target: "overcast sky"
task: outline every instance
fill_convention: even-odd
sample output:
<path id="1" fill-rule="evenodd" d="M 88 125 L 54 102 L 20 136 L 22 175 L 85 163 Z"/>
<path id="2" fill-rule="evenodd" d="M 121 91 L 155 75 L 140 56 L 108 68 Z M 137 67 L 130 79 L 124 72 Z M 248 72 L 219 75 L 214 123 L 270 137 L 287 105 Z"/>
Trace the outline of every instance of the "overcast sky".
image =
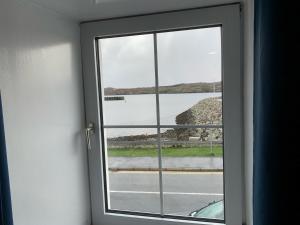
<path id="1" fill-rule="evenodd" d="M 205 28 L 193 30 L 180 31 L 161 33 L 157 34 L 158 52 L 158 63 L 159 85 L 171 85 L 181 83 L 208 82 L 221 81 L 221 37 L 220 28 L 216 28 Z M 101 53 L 101 70 L 103 86 L 106 87 L 123 88 L 146 87 L 150 87 L 155 85 L 153 35 L 146 35 L 140 35 L 124 37 L 101 39 L 100 43 Z"/>

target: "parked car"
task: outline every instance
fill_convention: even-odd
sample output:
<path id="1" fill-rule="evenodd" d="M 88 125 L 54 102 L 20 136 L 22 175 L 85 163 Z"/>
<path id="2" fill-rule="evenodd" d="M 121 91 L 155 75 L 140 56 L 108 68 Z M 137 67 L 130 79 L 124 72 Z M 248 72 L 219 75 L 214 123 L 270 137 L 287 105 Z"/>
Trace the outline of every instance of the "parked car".
<path id="1" fill-rule="evenodd" d="M 196 210 L 190 213 L 189 216 L 194 217 L 200 218 L 204 218 L 215 219 L 224 220 L 224 201 L 222 200 L 218 201 L 216 201 L 212 202 L 198 210 Z"/>

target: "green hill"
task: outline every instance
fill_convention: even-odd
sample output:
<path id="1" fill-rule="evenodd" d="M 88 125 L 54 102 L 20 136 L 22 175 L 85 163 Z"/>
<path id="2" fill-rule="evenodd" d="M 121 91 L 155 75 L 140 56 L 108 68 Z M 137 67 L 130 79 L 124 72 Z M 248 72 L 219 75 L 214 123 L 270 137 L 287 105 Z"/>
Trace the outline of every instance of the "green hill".
<path id="1" fill-rule="evenodd" d="M 196 93 L 217 92 L 221 92 L 221 82 L 216 82 L 208 83 L 201 82 L 197 83 L 185 83 L 168 86 L 160 86 L 158 91 L 162 94 L 167 94 L 186 93 Z M 146 94 L 154 94 L 155 92 L 155 87 L 150 87 L 128 88 L 114 88 L 110 87 L 104 89 L 104 94 L 107 95 L 125 95 Z"/>

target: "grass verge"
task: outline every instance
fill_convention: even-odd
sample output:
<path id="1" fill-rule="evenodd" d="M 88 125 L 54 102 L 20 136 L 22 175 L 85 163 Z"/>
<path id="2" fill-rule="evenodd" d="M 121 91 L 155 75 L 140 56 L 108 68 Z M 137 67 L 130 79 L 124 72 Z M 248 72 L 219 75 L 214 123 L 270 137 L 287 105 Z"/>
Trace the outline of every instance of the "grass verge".
<path id="1" fill-rule="evenodd" d="M 222 157 L 223 153 L 222 148 L 221 146 L 214 146 L 211 152 L 211 148 L 203 146 L 204 147 L 185 147 L 187 148 L 179 147 L 174 147 L 162 148 L 162 156 L 165 157 L 212 157 L 210 156 L 217 157 Z M 111 157 L 157 157 L 157 149 L 151 148 L 109 148 L 108 152 L 108 156 Z"/>

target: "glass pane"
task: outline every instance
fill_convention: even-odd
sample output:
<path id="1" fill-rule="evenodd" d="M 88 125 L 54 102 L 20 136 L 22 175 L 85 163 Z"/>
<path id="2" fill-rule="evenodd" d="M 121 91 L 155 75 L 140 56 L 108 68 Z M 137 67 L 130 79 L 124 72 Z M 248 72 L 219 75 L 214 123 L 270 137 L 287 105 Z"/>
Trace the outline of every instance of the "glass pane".
<path id="1" fill-rule="evenodd" d="M 156 129 L 146 129 L 135 128 L 129 129 L 121 128 L 117 129 L 105 129 L 107 163 L 108 186 L 107 188 L 108 202 L 109 209 L 135 212 L 158 213 L 160 212 L 160 204 L 159 183 L 158 166 L 157 133 Z"/>
<path id="2" fill-rule="evenodd" d="M 103 106 L 104 116 L 103 121 L 104 119 L 104 125 L 155 125 L 157 120 L 156 117 L 156 99 L 155 95 L 150 94 L 148 95 L 123 95 L 124 99 L 117 100 L 113 99 L 109 99 L 107 98 L 104 102 Z"/>
<path id="3" fill-rule="evenodd" d="M 201 218 L 219 219 L 224 220 L 223 193 L 223 135 L 222 128 L 176 128 L 174 129 L 164 129 L 161 134 L 163 175 L 164 209 L 164 214 L 183 216 L 189 217 L 190 216 Z M 209 206 L 214 208 L 211 211 Z"/>
<path id="4" fill-rule="evenodd" d="M 140 35 L 101 39 L 99 40 L 99 44 L 101 76 L 101 83 L 104 94 L 103 111 L 104 125 L 153 125 L 157 123 L 156 118 L 155 85 L 154 58 L 153 35 Z"/>
<path id="5" fill-rule="evenodd" d="M 186 124 L 193 125 L 200 125 L 209 124 L 222 125 L 222 102 L 221 93 L 187 93 L 183 94 L 159 94 L 160 104 L 160 121 L 162 125 L 182 125 Z"/>
<path id="6" fill-rule="evenodd" d="M 187 124 L 200 124 L 207 122 L 197 119 L 194 120 L 191 118 L 202 112 L 202 105 L 209 104 L 209 107 L 217 107 L 218 112 L 212 111 L 205 112 L 202 116 L 208 116 L 212 117 L 214 113 L 222 114 L 221 104 L 217 101 L 201 103 L 199 102 L 207 98 L 218 97 L 221 99 L 222 95 L 221 37 L 221 31 L 219 27 L 207 28 L 161 33 L 157 34 L 158 52 L 158 70 L 159 82 L 160 104 L 160 122 L 162 125 Z M 177 123 L 177 117 L 182 113 L 184 113 L 183 117 L 190 115 Z"/>

